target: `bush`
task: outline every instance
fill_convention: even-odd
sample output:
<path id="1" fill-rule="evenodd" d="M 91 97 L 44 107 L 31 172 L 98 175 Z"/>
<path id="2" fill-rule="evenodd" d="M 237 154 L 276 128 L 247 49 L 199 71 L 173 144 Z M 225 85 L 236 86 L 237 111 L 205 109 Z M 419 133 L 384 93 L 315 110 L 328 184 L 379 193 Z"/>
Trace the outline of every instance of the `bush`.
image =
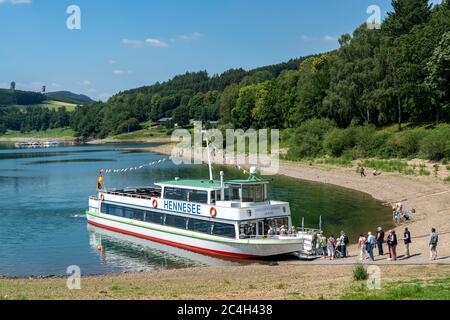
<path id="1" fill-rule="evenodd" d="M 324 142 L 324 147 L 327 153 L 332 156 L 337 157 L 341 157 L 346 149 L 350 149 L 354 147 L 356 143 L 355 131 L 356 130 L 352 127 L 345 129 L 334 129 L 329 132 L 325 137 Z"/>
<path id="2" fill-rule="evenodd" d="M 323 140 L 326 134 L 335 127 L 334 122 L 326 119 L 313 119 L 305 122 L 296 129 L 290 141 L 290 149 L 288 155 L 289 158 L 298 159 L 308 157 L 316 157 L 323 154 Z"/>
<path id="3" fill-rule="evenodd" d="M 450 125 L 438 125 L 435 129 L 430 131 L 427 136 L 422 139 L 420 146 L 420 151 L 427 159 L 439 161 L 441 159 L 450 157 Z"/>
<path id="4" fill-rule="evenodd" d="M 413 157 L 417 156 L 420 150 L 420 145 L 422 140 L 426 135 L 426 130 L 422 129 L 416 129 L 403 132 L 395 139 L 395 146 L 396 156 L 404 158 L 409 157 Z"/>
<path id="5" fill-rule="evenodd" d="M 367 280 L 369 277 L 369 275 L 367 271 L 363 265 L 362 264 L 358 264 L 353 270 L 353 279 L 356 281 L 360 281 Z"/>

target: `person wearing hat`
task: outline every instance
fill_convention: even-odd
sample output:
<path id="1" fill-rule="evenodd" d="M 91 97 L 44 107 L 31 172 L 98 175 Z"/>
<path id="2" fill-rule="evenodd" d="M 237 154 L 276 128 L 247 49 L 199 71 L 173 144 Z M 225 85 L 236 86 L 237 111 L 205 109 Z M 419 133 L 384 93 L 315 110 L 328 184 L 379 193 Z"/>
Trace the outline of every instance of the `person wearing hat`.
<path id="1" fill-rule="evenodd" d="M 376 240 L 379 256 L 383 256 L 384 254 L 383 249 L 383 245 L 385 238 L 385 233 L 381 227 L 378 227 L 377 229 Z"/>

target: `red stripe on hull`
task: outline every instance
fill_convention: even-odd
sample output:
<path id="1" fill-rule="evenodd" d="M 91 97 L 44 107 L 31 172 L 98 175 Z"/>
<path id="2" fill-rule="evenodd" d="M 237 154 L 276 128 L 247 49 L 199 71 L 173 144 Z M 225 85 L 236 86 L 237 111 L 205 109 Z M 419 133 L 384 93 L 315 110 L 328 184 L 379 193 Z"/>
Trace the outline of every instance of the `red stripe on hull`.
<path id="1" fill-rule="evenodd" d="M 121 229 L 116 228 L 98 223 L 90 220 L 88 220 L 89 224 L 105 229 L 123 234 L 132 236 L 164 244 L 191 251 L 211 255 L 216 255 L 242 259 L 249 259 L 259 257 L 254 255 L 239 254 L 230 252 L 226 252 L 197 247 L 166 240 L 161 239 L 141 234 Z"/>

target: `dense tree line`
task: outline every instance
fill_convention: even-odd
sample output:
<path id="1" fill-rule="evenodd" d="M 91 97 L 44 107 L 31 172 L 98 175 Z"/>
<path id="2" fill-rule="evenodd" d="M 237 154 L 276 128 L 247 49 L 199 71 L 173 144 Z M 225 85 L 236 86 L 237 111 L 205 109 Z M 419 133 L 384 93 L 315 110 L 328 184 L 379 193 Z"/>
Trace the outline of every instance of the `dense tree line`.
<path id="1" fill-rule="evenodd" d="M 307 129 L 314 133 L 307 148 L 326 150 L 325 135 L 330 135 L 327 140 L 347 134 L 344 128 L 366 125 L 369 129 L 395 123 L 400 127 L 407 122 L 421 122 L 434 123 L 450 121 L 450 0 L 445 0 L 439 5 L 431 7 L 427 0 L 392 0 L 392 9 L 379 29 L 361 25 L 351 34 L 344 35 L 339 39 L 340 49 L 324 54 L 295 59 L 288 62 L 247 71 L 242 69 L 231 69 L 220 75 L 211 76 L 205 71 L 187 73 L 175 77 L 169 81 L 118 93 L 106 102 L 77 107 L 74 113 L 63 121 L 56 121 L 51 112 L 36 109 L 8 111 L 17 115 L 0 117 L 0 129 L 34 130 L 69 122 L 78 134 L 84 138 L 100 137 L 138 130 L 142 122 L 171 116 L 176 124 L 187 125 L 190 119 L 207 121 L 219 120 L 224 127 L 245 128 L 294 128 L 292 135 L 297 137 Z M 315 119 L 320 119 L 322 128 L 313 128 Z M 8 98 L 0 93 L 0 102 Z M 305 153 L 295 148 L 299 156 Z M 340 153 L 328 150 L 333 155 Z"/>
<path id="2" fill-rule="evenodd" d="M 52 110 L 42 107 L 35 107 L 14 107 L 0 108 L 0 134 L 4 134 L 7 130 L 11 130 L 24 132 L 35 131 L 44 131 L 48 129 L 66 127 L 70 125 L 70 113 L 63 107 L 56 110 Z"/>
<path id="3" fill-rule="evenodd" d="M 45 96 L 39 93 L 33 92 L 13 90 L 0 89 L 0 107 L 5 107 L 13 105 L 33 105 L 42 103 L 45 99 Z"/>
<path id="4" fill-rule="evenodd" d="M 440 5 L 431 7 L 426 0 L 392 0 L 393 10 L 382 24 L 381 29 L 368 28 L 365 23 L 355 30 L 352 35 L 346 34 L 339 39 L 340 48 L 332 52 L 293 60 L 289 62 L 248 71 L 241 69 L 232 69 L 220 75 L 209 76 L 206 71 L 183 74 L 166 82 L 122 92 L 114 96 L 106 104 L 96 104 L 91 112 L 84 107 L 78 109 L 73 121 L 74 127 L 82 136 L 103 136 L 125 132 L 138 127 L 140 122 L 167 117 L 172 117 L 183 126 L 190 119 L 207 121 L 220 120 L 223 125 L 240 128 L 295 128 L 312 118 L 327 118 L 340 127 L 358 124 L 368 124 L 379 126 L 393 123 L 418 122 L 450 121 L 450 0 L 446 0 Z M 95 122 L 96 126 L 86 125 L 88 121 Z M 98 119 L 94 120 L 94 113 Z"/>

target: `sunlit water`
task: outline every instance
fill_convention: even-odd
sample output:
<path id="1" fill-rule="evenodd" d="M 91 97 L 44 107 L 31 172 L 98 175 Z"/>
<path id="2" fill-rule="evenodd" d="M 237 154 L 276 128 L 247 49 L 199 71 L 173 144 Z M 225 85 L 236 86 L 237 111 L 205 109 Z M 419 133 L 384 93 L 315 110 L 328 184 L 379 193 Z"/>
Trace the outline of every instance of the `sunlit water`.
<path id="1" fill-rule="evenodd" d="M 53 149 L 17 150 L 4 144 L 0 146 L 0 274 L 11 276 L 40 275 L 64 275 L 68 266 L 78 265 L 84 274 L 97 274 L 127 271 L 146 271 L 163 268 L 178 268 L 195 266 L 236 264 L 241 262 L 211 257 L 121 235 L 87 226 L 84 213 L 87 207 L 88 196 L 95 193 L 97 176 L 100 169 L 136 167 L 165 157 L 157 154 L 126 151 L 136 145 L 111 145 L 66 147 Z M 271 198 L 290 202 L 294 223 L 299 225 L 303 216 L 307 227 L 318 227 L 319 216 L 322 215 L 326 233 L 337 233 L 345 229 L 354 241 L 357 235 L 389 222 L 389 209 L 368 195 L 330 186 L 277 176 L 271 178 Z M 105 175 L 106 187 L 113 188 L 143 186 L 152 186 L 154 182 L 178 177 L 185 178 L 208 178 L 207 168 L 200 166 L 175 166 L 169 161 L 154 167 L 124 174 Z M 241 173 L 229 168 L 219 168 L 226 171 L 226 178 L 236 178 Z M 97 250 L 99 243 L 105 248 L 102 254 Z"/>

